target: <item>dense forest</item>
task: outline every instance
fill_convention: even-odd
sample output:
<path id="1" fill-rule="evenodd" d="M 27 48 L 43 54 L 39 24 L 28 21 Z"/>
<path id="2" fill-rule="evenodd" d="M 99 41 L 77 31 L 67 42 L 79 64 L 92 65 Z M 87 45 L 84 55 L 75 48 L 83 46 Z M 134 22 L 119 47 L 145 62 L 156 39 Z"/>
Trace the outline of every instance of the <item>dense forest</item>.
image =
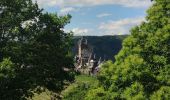
<path id="1" fill-rule="evenodd" d="M 119 52 L 122 47 L 122 43 L 123 39 L 124 39 L 128 36 L 126 35 L 116 35 L 114 36 L 84 36 L 83 38 L 87 39 L 89 45 L 92 46 L 93 50 L 93 52 L 96 56 L 96 57 L 98 60 L 101 56 L 102 60 L 110 60 L 114 61 L 115 60 L 114 56 Z M 74 55 L 78 52 L 77 48 L 78 50 L 78 41 L 83 37 L 81 36 L 74 36 L 73 39 L 74 46 L 73 49 L 73 53 Z"/>
<path id="2" fill-rule="evenodd" d="M 78 75 L 74 70 L 74 54 L 72 53 L 74 44 L 77 41 L 78 37 L 73 37 L 72 32 L 66 32 L 63 30 L 66 24 L 70 23 L 71 15 L 59 16 L 57 14 L 45 12 L 41 9 L 39 7 L 37 3 L 33 3 L 32 0 L 0 0 L 0 87 L 0 100 L 31 100 L 29 99 L 40 100 L 38 96 L 46 96 L 47 100 L 125 100 L 170 100 L 170 4 L 169 0 L 150 0 L 154 3 L 147 11 L 146 21 L 131 29 L 130 35 L 123 39 L 125 37 L 114 37 L 107 36 L 95 38 L 96 37 L 87 37 L 90 44 L 95 46 L 93 50 L 99 50 L 98 54 L 99 56 L 108 55 L 109 60 L 111 56 L 113 57 L 119 50 L 119 53 L 111 60 L 105 62 L 96 76 Z M 101 49 L 106 47 L 108 51 Z M 120 45 L 122 40 L 123 40 L 122 45 Z M 48 95 L 44 94 L 48 92 Z M 66 68 L 70 70 L 65 70 Z"/>

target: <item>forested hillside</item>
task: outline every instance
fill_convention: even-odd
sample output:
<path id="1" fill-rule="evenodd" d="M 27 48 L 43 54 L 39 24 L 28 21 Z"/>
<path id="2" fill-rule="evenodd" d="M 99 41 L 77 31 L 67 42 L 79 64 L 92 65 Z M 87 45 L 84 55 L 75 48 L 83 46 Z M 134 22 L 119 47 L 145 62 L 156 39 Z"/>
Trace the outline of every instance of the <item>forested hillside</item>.
<path id="1" fill-rule="evenodd" d="M 84 38 L 88 40 L 88 44 L 92 46 L 93 47 L 93 51 L 97 58 L 101 57 L 102 59 L 109 60 L 113 60 L 113 61 L 115 60 L 114 56 L 119 52 L 122 47 L 122 41 L 128 36 L 126 35 L 116 35 L 114 36 L 84 36 Z M 77 49 L 78 49 L 77 45 L 78 40 L 82 38 L 81 36 L 76 36 L 73 38 L 74 44 L 74 46 L 73 51 L 75 55 L 77 53 Z"/>

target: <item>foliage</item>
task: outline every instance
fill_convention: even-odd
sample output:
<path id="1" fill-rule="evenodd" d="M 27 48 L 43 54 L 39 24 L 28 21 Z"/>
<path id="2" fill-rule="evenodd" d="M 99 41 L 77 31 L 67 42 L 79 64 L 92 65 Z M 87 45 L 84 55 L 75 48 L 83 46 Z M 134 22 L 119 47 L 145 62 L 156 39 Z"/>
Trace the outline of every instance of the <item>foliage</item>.
<path id="1" fill-rule="evenodd" d="M 73 64 L 72 55 L 71 53 L 72 37 L 71 33 L 65 33 L 63 30 L 64 26 L 69 23 L 71 16 L 69 15 L 63 16 L 59 16 L 55 14 L 51 14 L 43 12 L 43 10 L 38 8 L 38 6 L 36 3 L 32 3 L 32 0 L 1 0 L 0 3 L 0 60 L 1 64 L 0 68 L 0 86 L 2 87 L 0 90 L 0 98 L 4 100 L 8 99 L 9 100 L 16 100 L 25 99 L 33 96 L 34 92 L 41 92 L 44 90 L 41 88 L 46 88 L 52 91 L 59 93 L 63 88 L 65 81 L 71 81 L 73 78 L 73 74 L 69 72 L 64 71 L 64 68 L 71 68 Z M 9 58 L 11 59 L 4 59 Z"/>
<path id="2" fill-rule="evenodd" d="M 0 64 L 0 76 L 1 80 L 3 78 L 9 79 L 8 78 L 16 77 L 13 75 L 15 75 L 14 71 L 15 73 L 14 68 L 14 64 L 10 61 L 9 57 L 8 59 L 4 59 Z"/>
<path id="3" fill-rule="evenodd" d="M 101 98 L 96 95 L 100 90 L 103 94 L 108 92 L 114 95 L 115 100 L 125 99 L 130 100 L 143 100 L 147 99 L 156 100 L 169 100 L 170 76 L 170 39 L 170 26 L 169 22 L 170 16 L 170 4 L 168 0 L 153 0 L 153 5 L 147 12 L 148 14 L 145 22 L 141 23 L 141 25 L 134 27 L 131 31 L 131 35 L 126 38 L 123 42 L 123 47 L 119 53 L 116 57 L 116 61 L 113 63 L 109 61 L 103 66 L 99 74 L 98 79 L 100 84 L 98 89 L 92 89 L 90 93 L 88 91 L 89 97 L 101 99 L 108 96 L 101 97 Z M 112 97 L 108 98 L 112 100 Z"/>
<path id="4" fill-rule="evenodd" d="M 153 96 L 152 94 L 150 99 L 153 100 L 169 100 L 170 98 L 170 87 L 168 86 L 162 86 L 159 90 L 153 93 Z"/>
<path id="5" fill-rule="evenodd" d="M 128 100 L 146 100 L 145 95 L 144 97 L 143 87 L 140 83 L 136 82 L 134 83 L 129 87 L 128 87 L 125 89 L 123 95 L 124 93 L 123 98 L 126 98 Z"/>
<path id="6" fill-rule="evenodd" d="M 97 88 L 93 88 L 95 89 L 91 88 L 87 93 L 87 97 L 86 95 L 85 100 L 111 100 L 116 99 L 114 98 L 118 95 L 115 93 L 111 94 L 110 92 L 104 90 L 103 87 L 99 87 Z"/>
<path id="7" fill-rule="evenodd" d="M 98 82 L 96 78 L 94 77 L 83 75 L 78 75 L 80 76 L 76 76 L 75 81 L 74 83 L 69 86 L 62 92 L 63 96 L 63 100 L 83 100 L 87 97 L 86 94 L 91 88 L 95 88 L 97 86 Z"/>

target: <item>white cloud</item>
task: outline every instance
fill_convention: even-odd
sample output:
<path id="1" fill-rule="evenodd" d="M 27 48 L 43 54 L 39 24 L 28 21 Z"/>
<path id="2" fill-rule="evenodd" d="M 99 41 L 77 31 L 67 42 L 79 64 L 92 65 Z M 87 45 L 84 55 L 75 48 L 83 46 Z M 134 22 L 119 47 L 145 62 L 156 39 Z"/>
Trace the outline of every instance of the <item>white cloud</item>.
<path id="1" fill-rule="evenodd" d="M 129 30 L 134 26 L 138 25 L 143 21 L 145 21 L 144 17 L 138 17 L 136 18 L 127 18 L 116 21 L 110 21 L 106 23 L 102 23 L 99 25 L 99 29 L 103 31 L 105 34 L 109 35 L 113 34 L 111 35 L 116 34 L 120 35 L 123 34 L 129 34 Z"/>
<path id="2" fill-rule="evenodd" d="M 72 7 L 65 7 L 67 8 L 63 8 L 58 12 L 63 15 L 63 14 L 67 14 L 71 12 L 76 11 L 76 9 Z"/>
<path id="3" fill-rule="evenodd" d="M 125 7 L 147 7 L 151 5 L 151 1 L 149 0 L 37 0 L 37 1 L 41 7 L 51 7 L 58 6 L 63 7 L 67 6 L 68 8 L 68 6 L 75 7 L 84 7 L 89 6 L 104 5 L 121 5 Z M 34 1 L 36 0 L 32 0 Z"/>
<path id="4" fill-rule="evenodd" d="M 120 35 L 129 34 L 129 30 L 133 27 L 140 24 L 141 22 L 145 21 L 145 18 L 143 17 L 137 17 L 135 18 L 127 18 L 115 21 L 107 21 L 109 22 L 102 23 L 98 26 L 99 27 L 95 29 L 87 28 L 77 28 L 79 27 L 71 29 L 70 29 L 76 37 L 77 36 L 95 36 L 110 35 Z M 70 31 L 68 30 L 64 30 L 68 32 Z"/>
<path id="5" fill-rule="evenodd" d="M 107 13 L 102 13 L 96 16 L 99 18 L 106 17 L 108 16 L 111 16 L 113 14 Z"/>
<path id="6" fill-rule="evenodd" d="M 52 7 L 60 5 L 63 5 L 64 4 L 64 0 L 32 0 L 33 2 L 37 1 L 39 5 L 39 6 L 44 8 L 45 6 L 45 8 L 48 7 Z"/>
<path id="7" fill-rule="evenodd" d="M 79 36 L 87 34 L 89 31 L 89 29 L 77 28 L 75 28 L 70 31 L 74 32 L 72 33 L 77 36 L 78 34 L 78 36 L 81 35 Z"/>

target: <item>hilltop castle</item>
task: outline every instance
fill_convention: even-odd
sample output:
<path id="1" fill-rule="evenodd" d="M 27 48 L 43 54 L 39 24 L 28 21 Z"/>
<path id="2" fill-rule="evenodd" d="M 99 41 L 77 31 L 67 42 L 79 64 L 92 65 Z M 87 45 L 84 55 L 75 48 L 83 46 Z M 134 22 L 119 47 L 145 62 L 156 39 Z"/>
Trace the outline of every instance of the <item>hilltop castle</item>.
<path id="1" fill-rule="evenodd" d="M 76 56 L 75 57 L 75 65 L 76 71 L 78 71 L 82 73 L 92 75 L 97 73 L 98 72 L 100 67 L 102 63 L 101 58 L 97 60 L 95 53 L 94 54 L 92 46 L 89 45 L 87 39 L 86 39 L 82 37 L 78 42 L 78 51 Z"/>

